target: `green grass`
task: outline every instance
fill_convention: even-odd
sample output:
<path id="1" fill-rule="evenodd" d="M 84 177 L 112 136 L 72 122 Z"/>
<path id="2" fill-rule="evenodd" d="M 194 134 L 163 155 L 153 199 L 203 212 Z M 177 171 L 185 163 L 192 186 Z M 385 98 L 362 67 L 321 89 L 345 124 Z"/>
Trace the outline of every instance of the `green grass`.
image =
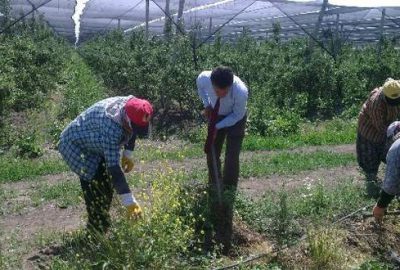
<path id="1" fill-rule="evenodd" d="M 241 176 L 245 178 L 251 177 L 264 176 L 275 174 L 289 174 L 302 171 L 313 170 L 320 168 L 330 168 L 354 164 L 356 160 L 354 154 L 344 153 L 336 153 L 321 151 L 310 153 L 283 153 L 259 156 L 254 158 L 250 161 L 243 162 L 241 166 Z"/>
<path id="2" fill-rule="evenodd" d="M 304 124 L 299 134 L 285 137 L 272 137 L 246 136 L 244 142 L 243 151 L 264 150 L 272 150 L 289 149 L 303 146 L 314 145 L 325 145 L 351 143 L 355 142 L 355 123 L 341 120 L 333 120 L 314 126 L 315 124 Z M 277 155 L 266 155 L 265 158 L 255 158 L 251 165 L 244 164 L 242 171 L 243 177 L 262 175 L 267 175 L 273 173 L 288 173 L 303 170 L 313 169 L 326 166 L 331 167 L 350 164 L 355 159 L 349 154 L 334 154 L 330 153 L 304 154 L 288 154 L 280 153 Z M 17 181 L 26 178 L 33 178 L 42 175 L 57 173 L 68 170 L 67 166 L 60 160 L 56 158 L 45 160 L 14 159 L 8 156 L 4 156 L 0 158 L 0 183 L 4 182 Z M 142 161 L 146 162 L 160 160 L 182 161 L 189 158 L 199 158 L 204 156 L 202 142 L 191 144 L 181 144 L 167 148 L 168 145 L 156 145 L 155 143 L 139 145 L 135 153 L 135 158 L 136 162 Z"/>
<path id="3" fill-rule="evenodd" d="M 17 181 L 23 179 L 31 179 L 41 175 L 52 174 L 62 172 L 68 170 L 66 164 L 61 160 L 56 158 L 52 159 L 32 159 L 12 158 L 3 156 L 5 157 L 0 157 L 0 183 L 10 182 Z"/>
<path id="4" fill-rule="evenodd" d="M 329 224 L 343 216 L 359 208 L 373 203 L 373 199 L 368 199 L 364 194 L 364 190 L 362 186 L 355 183 L 350 179 L 347 181 L 339 184 L 331 188 L 325 187 L 321 184 L 317 184 L 311 188 L 304 187 L 289 191 L 273 192 L 266 192 L 261 199 L 257 201 L 253 201 L 242 195 L 238 197 L 237 204 L 237 211 L 246 222 L 252 227 L 263 233 L 275 238 L 277 234 L 276 229 L 280 223 L 285 222 L 288 237 L 299 237 L 304 231 L 304 225 L 309 223 L 314 224 L 323 223 Z"/>
<path id="5" fill-rule="evenodd" d="M 149 161 L 166 160 L 182 161 L 188 158 L 196 158 L 204 156 L 204 154 L 202 146 L 198 144 L 182 145 L 177 146 L 167 150 L 162 148 L 164 143 L 160 143 L 158 147 L 146 145 L 137 147 L 135 151 L 134 156 L 135 160 Z M 172 144 L 175 142 L 169 142 Z"/>
<path id="6" fill-rule="evenodd" d="M 197 194 L 189 194 L 182 189 L 184 179 L 182 173 L 172 172 L 168 173 L 160 173 L 152 182 L 150 196 L 146 194 L 137 194 L 137 198 L 141 201 L 144 213 L 143 218 L 135 221 L 127 221 L 124 217 L 125 209 L 121 209 L 121 216 L 115 218 L 112 226 L 107 235 L 102 236 L 96 235 L 85 236 L 85 232 L 77 232 L 63 238 L 63 245 L 67 248 L 58 256 L 53 258 L 50 269 L 123 269 L 127 267 L 131 269 L 188 269 L 195 259 L 196 253 L 188 248 L 197 241 L 194 230 L 194 225 L 200 216 L 196 216 L 190 211 L 196 199 Z"/>
<path id="7" fill-rule="evenodd" d="M 76 52 L 71 54 L 71 58 L 67 61 L 63 75 L 63 79 L 65 82 L 65 86 L 63 86 L 62 93 L 64 97 L 60 105 L 60 109 L 59 116 L 66 118 L 73 119 L 83 111 L 96 102 L 106 97 L 107 95 L 107 91 L 99 78 L 95 76 L 91 70 L 84 61 Z"/>
<path id="8" fill-rule="evenodd" d="M 324 122 L 319 122 L 313 123 L 313 122 L 302 124 L 299 134 L 293 134 L 286 136 L 268 137 L 254 136 L 250 135 L 245 138 L 243 146 L 243 149 L 251 151 L 258 150 L 266 150 L 289 149 L 303 146 L 320 145 L 333 145 L 354 143 L 356 139 L 356 124 L 355 120 L 351 121 L 347 121 L 339 119 L 335 119 Z"/>
<path id="9" fill-rule="evenodd" d="M 51 185 L 41 185 L 35 192 L 32 196 L 32 200 L 36 206 L 41 204 L 41 202 L 48 201 L 55 201 L 57 205 L 61 208 L 65 208 L 71 206 L 77 205 L 80 201 L 80 197 L 82 196 L 81 188 L 78 181 L 72 180 L 70 181 L 65 181 Z"/>
<path id="10" fill-rule="evenodd" d="M 288 153 L 286 152 L 270 154 L 254 154 L 254 158 L 243 160 L 241 162 L 240 177 L 244 178 L 268 176 L 275 174 L 285 175 L 289 174 L 293 174 L 304 171 L 313 170 L 321 168 L 332 168 L 342 166 L 347 166 L 356 164 L 356 158 L 354 154 L 346 153 L 335 153 L 324 151 L 316 151 L 318 152 L 304 153 Z M 207 170 L 205 169 L 197 169 L 189 173 L 189 179 L 206 179 L 207 174 Z"/>
<path id="11" fill-rule="evenodd" d="M 243 142 L 242 151 L 271 150 L 279 150 L 290 149 L 307 146 L 331 145 L 350 144 L 355 143 L 356 137 L 356 124 L 355 120 L 350 121 L 338 119 L 334 119 L 325 122 L 309 123 L 302 124 L 299 133 L 285 136 L 277 136 L 267 137 L 252 135 L 246 135 Z M 161 146 L 157 148 L 149 146 L 144 147 L 136 153 L 137 157 L 144 160 L 149 161 L 164 159 L 173 160 L 182 160 L 186 158 L 204 157 L 203 149 L 203 145 L 206 135 L 204 129 L 200 128 L 193 133 L 189 139 L 192 144 L 185 145 L 180 148 L 166 151 Z"/>

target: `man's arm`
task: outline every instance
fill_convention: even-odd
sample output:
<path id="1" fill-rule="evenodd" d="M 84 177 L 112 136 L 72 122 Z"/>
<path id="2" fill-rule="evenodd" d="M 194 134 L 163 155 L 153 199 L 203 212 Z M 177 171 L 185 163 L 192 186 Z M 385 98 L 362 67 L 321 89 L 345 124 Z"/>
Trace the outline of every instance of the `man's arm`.
<path id="1" fill-rule="evenodd" d="M 201 74 L 197 77 L 196 82 L 196 83 L 198 94 L 201 99 L 204 106 L 204 108 L 206 108 L 210 106 L 209 100 L 208 91 L 206 83 L 207 78 L 205 77 L 203 77 L 205 76 Z"/>
<path id="2" fill-rule="evenodd" d="M 216 128 L 219 129 L 232 126 L 234 125 L 241 120 L 245 116 L 247 109 L 247 98 L 248 100 L 247 88 L 246 91 L 242 91 L 236 95 L 235 99 L 235 103 L 234 104 L 233 111 L 229 114 L 222 120 L 216 124 Z"/>

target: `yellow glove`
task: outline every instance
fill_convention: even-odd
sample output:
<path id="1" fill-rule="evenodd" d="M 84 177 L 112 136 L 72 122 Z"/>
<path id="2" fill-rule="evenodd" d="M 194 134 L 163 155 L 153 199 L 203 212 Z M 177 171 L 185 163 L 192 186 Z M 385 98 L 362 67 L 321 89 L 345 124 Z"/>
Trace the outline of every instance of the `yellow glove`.
<path id="1" fill-rule="evenodd" d="M 134 219 L 141 218 L 143 214 L 142 211 L 141 207 L 136 203 L 133 204 L 126 207 L 127 209 L 127 218 L 130 219 Z"/>
<path id="2" fill-rule="evenodd" d="M 133 168 L 134 167 L 134 163 L 132 157 L 132 151 L 126 150 L 124 150 L 121 162 L 122 169 L 123 169 L 125 173 L 129 173 Z"/>

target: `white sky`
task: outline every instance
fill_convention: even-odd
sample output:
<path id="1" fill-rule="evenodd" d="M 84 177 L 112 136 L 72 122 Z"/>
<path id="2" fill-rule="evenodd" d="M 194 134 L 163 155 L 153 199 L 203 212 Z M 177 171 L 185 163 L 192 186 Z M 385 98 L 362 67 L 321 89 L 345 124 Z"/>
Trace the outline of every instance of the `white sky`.
<path id="1" fill-rule="evenodd" d="M 400 0 L 329 0 L 329 4 L 335 5 L 346 6 L 368 7 L 400 7 Z"/>

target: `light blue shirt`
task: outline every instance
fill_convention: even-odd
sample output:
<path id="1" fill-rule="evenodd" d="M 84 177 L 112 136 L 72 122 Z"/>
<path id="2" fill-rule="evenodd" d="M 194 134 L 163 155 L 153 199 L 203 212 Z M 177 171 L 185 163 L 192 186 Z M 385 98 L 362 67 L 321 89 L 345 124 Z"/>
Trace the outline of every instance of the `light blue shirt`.
<path id="1" fill-rule="evenodd" d="M 226 116 L 225 118 L 216 124 L 216 128 L 219 129 L 232 126 L 241 120 L 245 115 L 247 110 L 248 90 L 245 84 L 236 76 L 234 76 L 234 81 L 232 86 L 229 90 L 228 94 L 224 97 L 220 99 L 220 106 L 218 114 Z M 214 107 L 218 98 L 215 92 L 211 82 L 211 71 L 203 71 L 198 77 L 196 81 L 199 96 L 202 100 L 203 104 L 205 108 L 209 106 Z"/>

